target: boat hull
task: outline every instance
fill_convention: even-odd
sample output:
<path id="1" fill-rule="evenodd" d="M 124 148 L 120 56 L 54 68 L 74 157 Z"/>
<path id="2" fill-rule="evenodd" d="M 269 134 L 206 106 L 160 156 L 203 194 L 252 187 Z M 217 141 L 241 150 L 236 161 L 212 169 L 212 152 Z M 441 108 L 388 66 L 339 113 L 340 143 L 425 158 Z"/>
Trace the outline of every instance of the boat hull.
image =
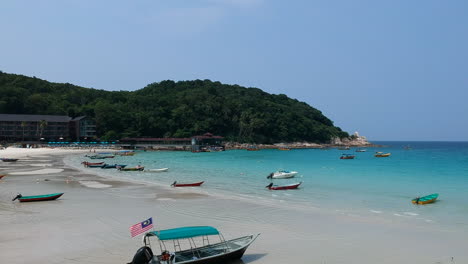
<path id="1" fill-rule="evenodd" d="M 15 162 L 19 159 L 5 158 L 0 159 L 4 162 Z"/>
<path id="2" fill-rule="evenodd" d="M 25 196 L 17 199 L 21 202 L 31 202 L 42 201 L 55 200 L 62 196 L 64 194 L 62 193 L 58 193 L 54 194 L 47 195 L 33 196 Z"/>
<path id="3" fill-rule="evenodd" d="M 168 171 L 169 168 L 163 168 L 159 169 L 150 169 L 144 171 L 153 172 L 164 172 Z"/>
<path id="4" fill-rule="evenodd" d="M 300 186 L 302 182 L 300 183 L 295 184 L 280 186 L 274 186 L 274 185 L 267 188 L 270 190 L 283 190 L 296 189 Z"/>
<path id="5" fill-rule="evenodd" d="M 340 159 L 353 159 L 356 157 L 354 156 L 341 156 Z"/>
<path id="6" fill-rule="evenodd" d="M 201 186 L 204 182 L 203 180 L 202 182 L 192 183 L 178 183 L 171 185 L 174 187 L 190 187 Z"/>
<path id="7" fill-rule="evenodd" d="M 375 154 L 375 157 L 388 157 L 392 154 L 390 153 L 387 153 L 383 154 Z"/>
<path id="8" fill-rule="evenodd" d="M 411 203 L 421 205 L 433 203 L 437 200 L 438 196 L 438 194 L 433 194 L 422 197 L 413 199 Z"/>

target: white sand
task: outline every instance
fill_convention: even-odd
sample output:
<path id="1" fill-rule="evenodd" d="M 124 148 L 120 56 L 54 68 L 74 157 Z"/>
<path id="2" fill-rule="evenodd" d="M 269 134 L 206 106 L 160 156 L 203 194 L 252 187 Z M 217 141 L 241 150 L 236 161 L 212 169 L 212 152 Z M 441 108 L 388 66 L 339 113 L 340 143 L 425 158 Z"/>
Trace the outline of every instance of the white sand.
<path id="1" fill-rule="evenodd" d="M 107 188 L 112 187 L 112 185 L 106 184 L 101 183 L 97 181 L 80 181 L 78 182 L 84 186 L 91 188 L 99 188 L 97 189 L 103 188 Z"/>
<path id="2" fill-rule="evenodd" d="M 8 174 L 13 175 L 33 175 L 50 174 L 59 173 L 64 171 L 64 169 L 54 169 L 50 168 L 52 169 L 43 169 L 31 171 L 17 172 L 11 172 Z"/>

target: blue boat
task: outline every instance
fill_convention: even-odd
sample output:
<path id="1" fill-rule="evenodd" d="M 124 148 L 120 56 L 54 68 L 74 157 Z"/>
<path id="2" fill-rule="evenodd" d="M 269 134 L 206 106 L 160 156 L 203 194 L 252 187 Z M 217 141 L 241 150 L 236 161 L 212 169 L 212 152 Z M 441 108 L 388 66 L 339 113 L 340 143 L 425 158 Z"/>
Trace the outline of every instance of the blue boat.
<path id="1" fill-rule="evenodd" d="M 189 264 L 205 264 L 226 263 L 241 258 L 250 244 L 257 238 L 259 234 L 241 237 L 226 241 L 222 235 L 216 228 L 209 226 L 192 226 L 186 227 L 147 232 L 143 238 L 144 244 L 136 253 L 131 264 L 150 263 L 155 264 L 173 264 L 178 263 Z M 150 237 L 155 237 L 158 239 L 161 252 L 159 255 L 154 255 L 150 245 Z M 186 239 L 189 241 L 190 248 L 186 249 L 182 249 L 179 240 Z M 166 247 L 166 243 L 164 243 L 169 241 L 168 245 L 173 245 L 173 250 L 171 254 Z M 218 237 L 219 242 L 210 245 L 210 241 L 213 241 L 213 236 Z M 200 238 L 202 245 L 197 247 L 194 238 Z"/>
<path id="2" fill-rule="evenodd" d="M 123 168 L 127 166 L 128 165 L 116 164 L 105 164 L 100 167 L 103 169 L 119 168 Z"/>

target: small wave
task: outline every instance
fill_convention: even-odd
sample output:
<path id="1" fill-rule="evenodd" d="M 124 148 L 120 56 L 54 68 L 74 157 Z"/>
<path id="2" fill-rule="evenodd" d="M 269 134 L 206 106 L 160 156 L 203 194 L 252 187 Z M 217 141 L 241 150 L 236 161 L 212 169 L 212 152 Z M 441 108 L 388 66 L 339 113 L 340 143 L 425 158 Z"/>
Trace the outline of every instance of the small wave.
<path id="1" fill-rule="evenodd" d="M 396 213 L 393 214 L 393 215 L 401 217 L 403 217 L 403 215 Z"/>
<path id="2" fill-rule="evenodd" d="M 374 210 L 370 210 L 370 212 L 378 214 L 381 214 L 382 212 L 383 211 Z"/>
<path id="3" fill-rule="evenodd" d="M 8 174 L 15 175 L 30 175 L 45 174 L 58 173 L 64 171 L 63 169 L 42 169 L 38 170 L 32 171 L 18 172 L 14 172 Z"/>
<path id="4" fill-rule="evenodd" d="M 112 185 L 105 184 L 95 181 L 79 181 L 79 183 L 87 187 L 92 188 L 105 188 L 112 187 Z"/>
<path id="5" fill-rule="evenodd" d="M 404 212 L 405 215 L 414 216 L 420 215 L 419 214 L 411 212 Z"/>

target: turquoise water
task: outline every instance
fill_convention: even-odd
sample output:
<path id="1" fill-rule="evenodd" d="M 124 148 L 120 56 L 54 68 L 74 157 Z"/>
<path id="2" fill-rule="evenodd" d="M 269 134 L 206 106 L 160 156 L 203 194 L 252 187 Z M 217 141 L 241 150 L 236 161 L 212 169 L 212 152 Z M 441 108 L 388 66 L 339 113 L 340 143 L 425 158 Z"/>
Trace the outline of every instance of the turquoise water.
<path id="1" fill-rule="evenodd" d="M 373 142 L 387 146 L 383 148 L 366 148 L 367 152 L 357 153 L 355 148 L 350 150 L 337 150 L 301 149 L 288 151 L 270 150 L 253 151 L 235 150 L 220 152 L 195 153 L 187 152 L 139 152 L 134 156 L 104 160 L 109 163 L 123 163 L 132 166 L 140 164 L 148 169 L 168 167 L 170 171 L 163 173 L 127 172 L 98 169 L 85 169 L 102 175 L 169 185 L 174 181 L 183 182 L 206 181 L 199 190 L 205 192 L 259 200 L 267 200 L 284 204 L 296 204 L 362 216 L 371 216 L 389 219 L 409 219 L 459 228 L 468 229 L 468 142 Z M 270 191 L 264 187 L 271 182 L 266 178 L 269 173 L 281 169 L 299 171 L 298 177 L 290 179 L 274 179 L 275 184 L 286 184 L 302 181 L 301 189 L 284 191 Z M 411 205 L 411 199 L 417 196 L 427 195 L 433 193 L 440 193 L 437 203 L 423 206 Z M 375 151 L 392 152 L 389 158 L 374 158 Z M 342 153 L 356 154 L 355 160 L 339 160 Z M 76 166 L 86 158 L 75 156 L 68 161 Z M 405 150 L 403 146 L 411 146 L 410 150 Z"/>

